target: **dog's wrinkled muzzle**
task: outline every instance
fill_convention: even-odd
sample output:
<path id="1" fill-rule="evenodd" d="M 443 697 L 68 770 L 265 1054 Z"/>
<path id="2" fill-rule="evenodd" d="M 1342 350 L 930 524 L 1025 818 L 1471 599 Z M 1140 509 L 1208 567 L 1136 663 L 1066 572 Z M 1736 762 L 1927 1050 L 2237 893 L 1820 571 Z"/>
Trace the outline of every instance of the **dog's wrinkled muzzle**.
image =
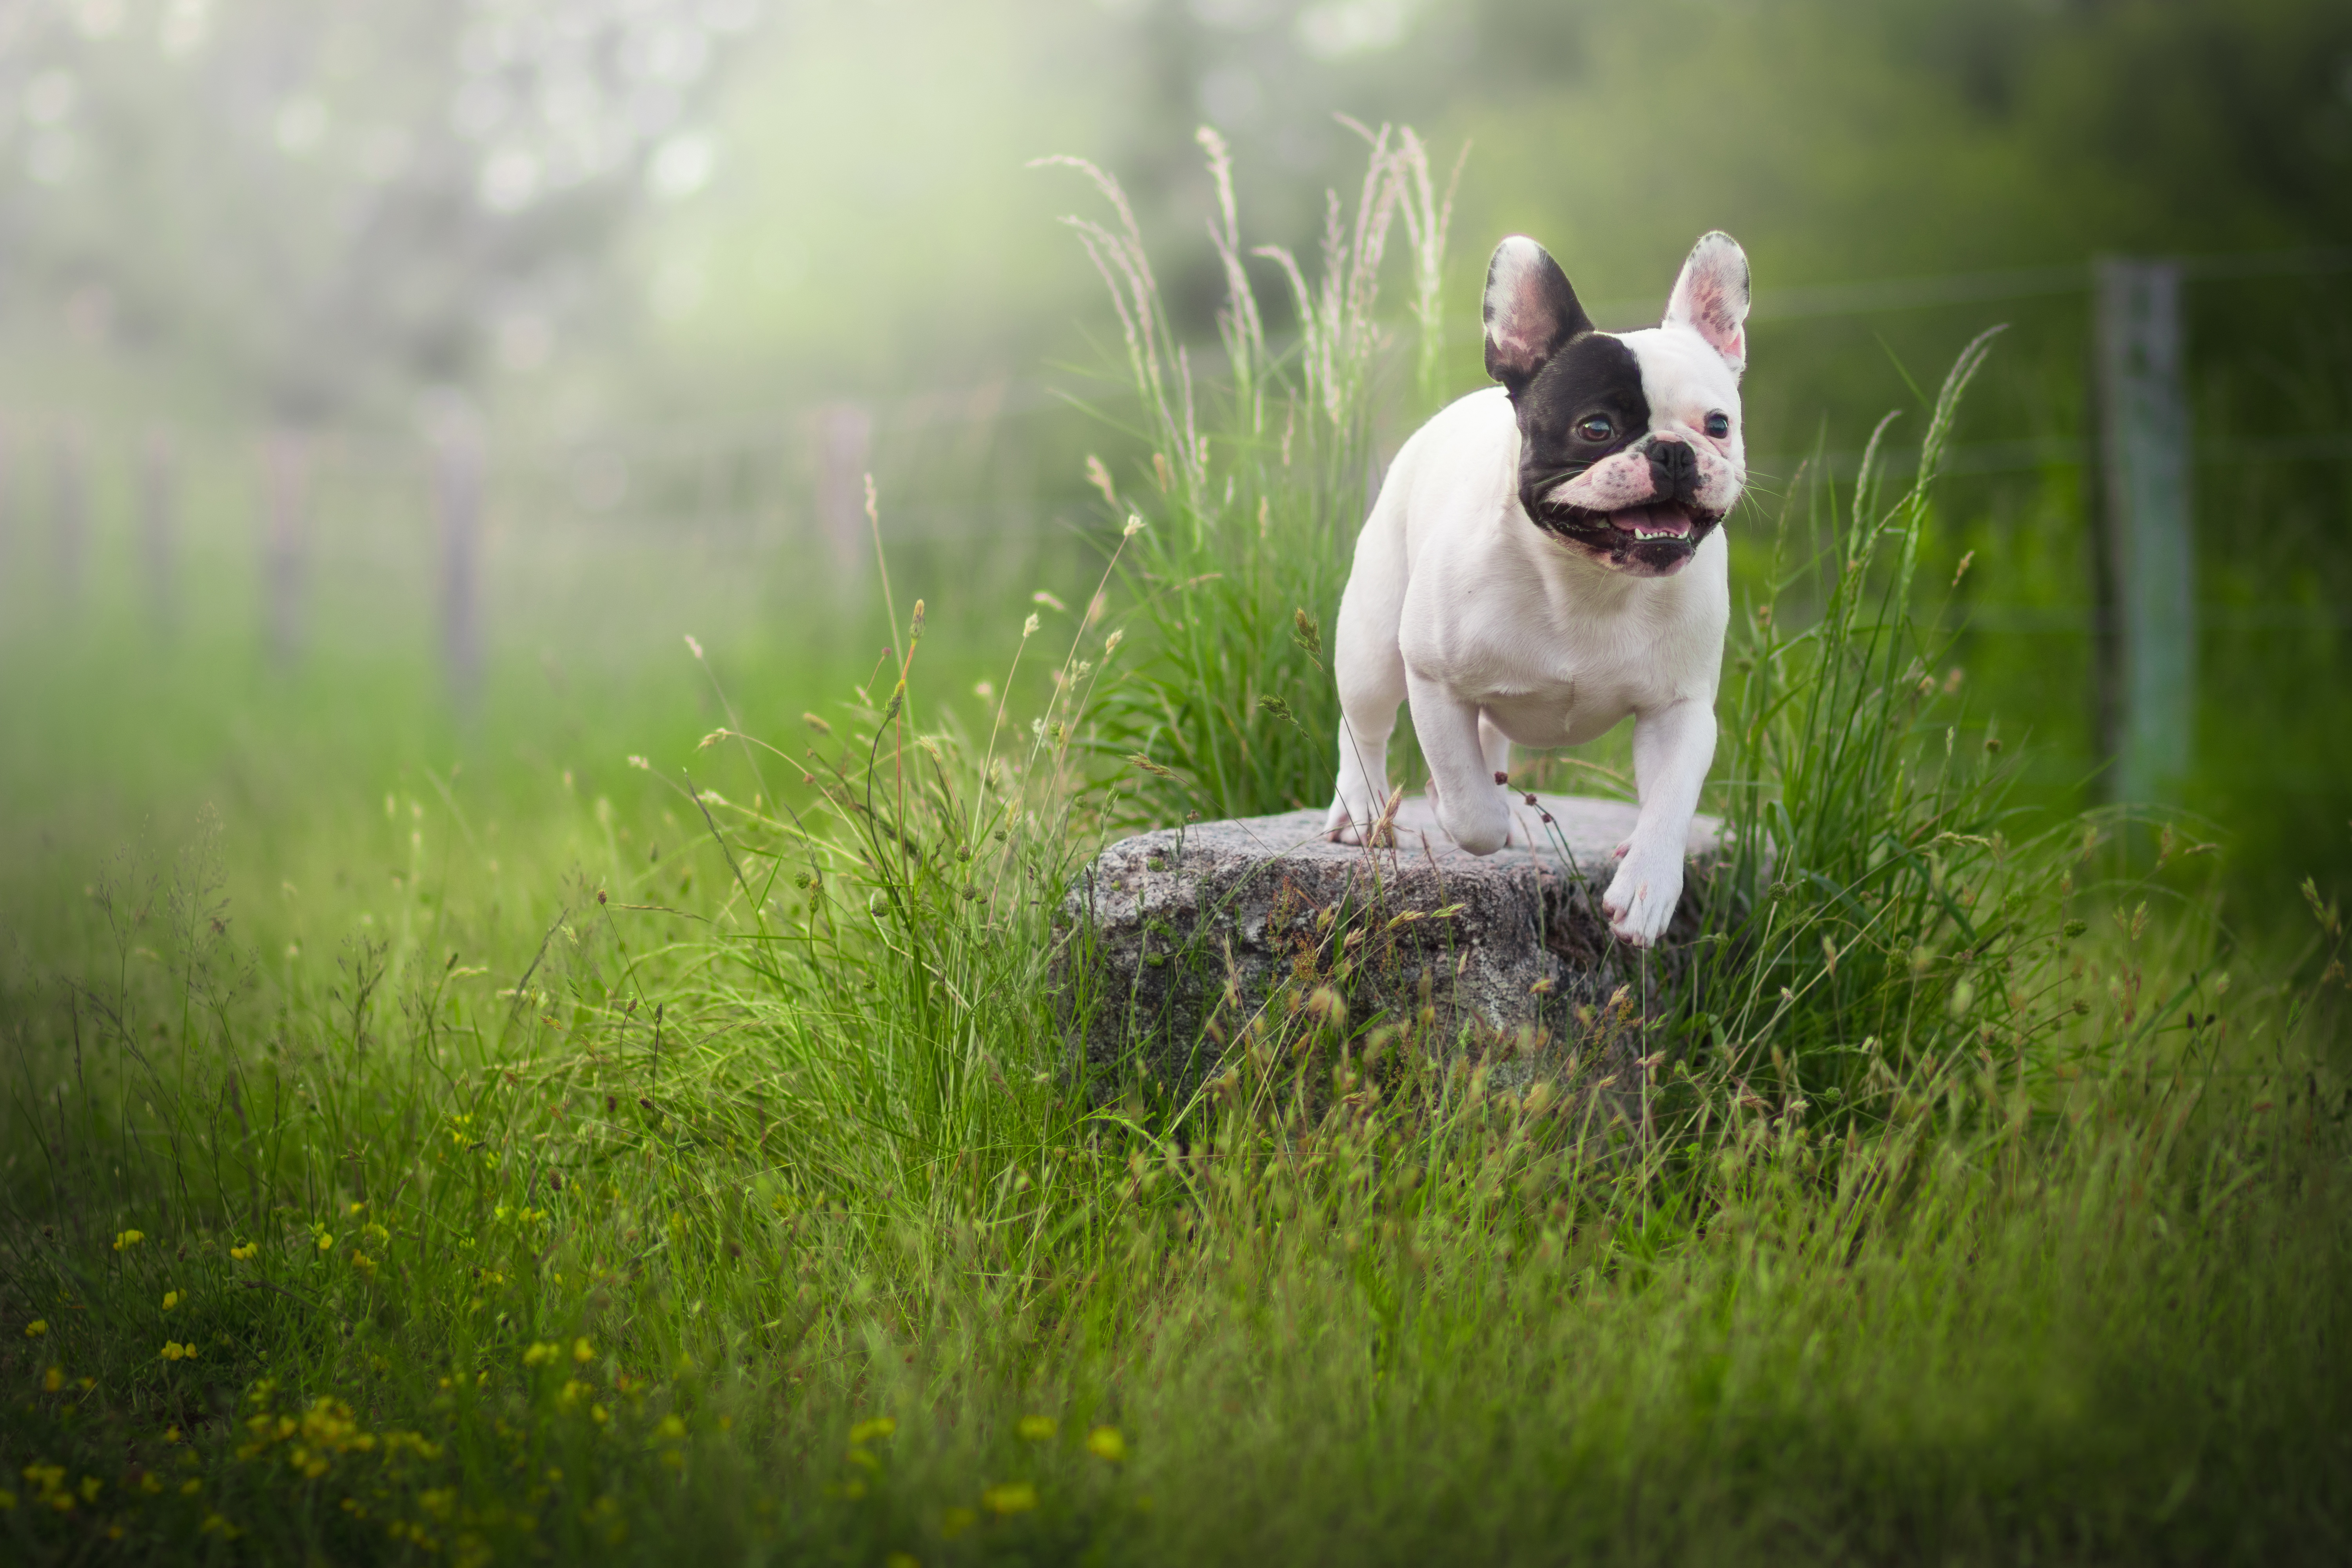
<path id="1" fill-rule="evenodd" d="M 1650 493 L 1612 505 L 1577 504 L 1562 494 L 1571 487 L 1583 491 L 1580 474 L 1556 475 L 1525 487 L 1521 497 L 1530 518 L 1549 534 L 1617 570 L 1639 576 L 1671 576 L 1690 560 L 1701 542 L 1722 520 L 1724 510 L 1701 501 L 1706 480 L 1698 454 L 1682 439 L 1654 437 L 1615 458 L 1621 469 L 1630 458 L 1632 477 Z M 1628 489 L 1621 470 L 1619 484 L 1600 488 L 1592 499 Z"/>

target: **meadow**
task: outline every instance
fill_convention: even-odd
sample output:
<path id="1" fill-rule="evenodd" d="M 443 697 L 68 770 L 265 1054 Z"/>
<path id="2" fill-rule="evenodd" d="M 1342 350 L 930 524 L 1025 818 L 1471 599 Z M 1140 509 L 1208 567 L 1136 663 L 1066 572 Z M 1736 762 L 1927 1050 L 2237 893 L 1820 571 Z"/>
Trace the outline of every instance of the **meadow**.
<path id="1" fill-rule="evenodd" d="M 877 1563 L 2339 1561 L 2352 1458 L 2343 917 L 2315 882 L 2296 923 L 2240 938 L 2210 826 L 2147 812 L 2051 813 L 2019 798 L 2019 750 L 1947 668 L 1961 529 L 1937 506 L 1938 458 L 1992 337 L 1970 345 L 1917 426 L 1906 481 L 1808 468 L 1738 518 L 1744 566 L 1710 803 L 1732 829 L 1680 982 L 1591 1010 L 1569 1077 L 1507 1089 L 1492 1070 L 1523 1045 L 1345 1011 L 1349 922 L 1336 917 L 1293 992 L 1246 1018 L 1205 1083 L 1078 1082 L 1063 1056 L 1052 962 L 1063 889 L 1099 843 L 1138 824 L 1313 799 L 1333 705 L 1319 663 L 1380 387 L 1379 249 L 1398 225 L 1421 280 L 1443 261 L 1444 197 L 1412 139 L 1376 143 L 1360 209 L 1314 281 L 1293 263 L 1304 341 L 1271 349 L 1235 264 L 1217 377 L 1181 353 L 1113 184 L 1087 240 L 1119 301 L 1138 460 L 1101 468 L 1092 561 L 1008 609 L 950 550 L 880 561 L 856 657 L 699 642 L 572 680 L 497 670 L 470 716 L 444 707 L 427 658 L 273 666 L 245 640 L 186 626 L 166 656 L 131 612 L 79 628 L 23 620 L 7 650 L 10 795 L 47 834 L 10 849 L 0 1011 L 8 1059 L 0 1327 L 0 1533 L 18 1562 L 670 1560 Z M 1622 789 L 1612 752 L 1529 762 L 1528 779 Z"/>

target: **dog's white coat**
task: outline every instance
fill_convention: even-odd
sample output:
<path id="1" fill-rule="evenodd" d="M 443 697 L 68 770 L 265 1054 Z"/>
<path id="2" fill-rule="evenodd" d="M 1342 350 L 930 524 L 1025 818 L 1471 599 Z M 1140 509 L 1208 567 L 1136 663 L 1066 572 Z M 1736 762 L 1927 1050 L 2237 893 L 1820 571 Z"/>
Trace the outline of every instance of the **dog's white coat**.
<path id="1" fill-rule="evenodd" d="M 1444 829 L 1465 849 L 1486 855 L 1504 847 L 1510 831 L 1505 795 L 1495 776 L 1507 770 L 1510 742 L 1548 749 L 1595 739 L 1632 714 L 1639 816 L 1602 906 L 1618 938 L 1644 946 L 1661 936 L 1680 898 L 1686 836 L 1717 740 L 1714 707 L 1728 614 L 1727 547 L 1720 528 L 1706 535 L 1682 570 L 1664 578 L 1623 574 L 1535 525 L 1518 497 L 1521 432 L 1508 394 L 1496 387 L 1465 397 L 1432 418 L 1400 450 L 1360 537 L 1336 628 L 1335 662 L 1341 708 L 1338 789 L 1326 828 L 1343 841 L 1364 842 L 1391 795 L 1385 761 L 1399 702 L 1408 700 Z M 1621 335 L 1640 362 L 1654 435 L 1686 440 L 1699 456 L 1703 504 L 1727 512 L 1745 479 L 1738 378 L 1744 365 L 1745 259 L 1737 253 L 1742 295 L 1729 321 L 1704 287 L 1708 237 L 1684 268 L 1662 327 Z M 1638 504 L 1651 494 L 1647 460 L 1622 454 L 1598 463 L 1549 496 L 1601 510 Z M 1706 437 L 1703 422 L 1714 409 L 1733 415 L 1727 438 Z"/>

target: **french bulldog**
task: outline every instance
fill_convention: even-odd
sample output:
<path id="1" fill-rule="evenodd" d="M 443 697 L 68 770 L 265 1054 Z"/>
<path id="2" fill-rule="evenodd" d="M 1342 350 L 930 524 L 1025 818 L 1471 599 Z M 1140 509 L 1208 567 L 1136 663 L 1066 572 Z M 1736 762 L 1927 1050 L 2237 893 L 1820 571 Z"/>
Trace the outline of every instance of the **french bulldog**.
<path id="1" fill-rule="evenodd" d="M 1486 369 L 1502 385 L 1468 395 L 1438 413 L 1399 450 L 1360 537 L 1336 626 L 1334 661 L 1341 708 L 1337 791 L 1325 830 L 1339 842 L 1372 843 L 1389 830 L 1387 751 L 1400 701 L 1409 701 L 1441 827 L 1465 850 L 1491 855 L 1512 837 L 1507 784 L 1510 744 L 1552 749 L 1597 738 L 1631 712 L 1639 815 L 1601 903 L 1614 936 L 1643 947 L 1659 940 L 1681 896 L 1687 831 L 1717 742 L 1714 705 L 1729 611 L 1727 544 L 1719 531 L 1746 481 L 1740 390 L 1750 292 L 1748 258 L 1728 235 L 1701 237 L 1673 286 L 1660 326 L 1620 333 L 1598 331 L 1558 263 L 1531 238 L 1506 237 L 1489 262 L 1484 303 Z"/>

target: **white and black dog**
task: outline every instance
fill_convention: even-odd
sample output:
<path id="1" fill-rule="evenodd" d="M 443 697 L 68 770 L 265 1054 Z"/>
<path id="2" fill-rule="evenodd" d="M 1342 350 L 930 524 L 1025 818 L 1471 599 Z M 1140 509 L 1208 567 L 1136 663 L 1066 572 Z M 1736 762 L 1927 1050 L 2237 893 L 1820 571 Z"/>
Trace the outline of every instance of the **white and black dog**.
<path id="1" fill-rule="evenodd" d="M 1716 745 L 1715 700 L 1728 611 L 1727 546 L 1717 526 L 1741 493 L 1745 474 L 1740 395 L 1750 274 L 1741 247 L 1719 231 L 1700 238 L 1674 285 L 1661 326 L 1618 334 L 1598 331 L 1555 260 L 1530 238 L 1507 237 L 1490 261 L 1485 299 L 1486 368 L 1503 386 L 1469 395 L 1439 413 L 1399 451 L 1360 536 L 1336 628 L 1335 664 L 1342 711 L 1337 793 L 1326 829 L 1342 842 L 1365 843 L 1391 798 L 1385 759 L 1399 701 L 1408 700 L 1442 826 L 1465 850 L 1489 855 L 1507 843 L 1512 829 L 1504 783 L 1510 743 L 1552 748 L 1597 738 L 1632 712 L 1639 815 L 1602 905 L 1616 936 L 1646 946 L 1662 935 L 1681 894 L 1687 829 Z"/>

